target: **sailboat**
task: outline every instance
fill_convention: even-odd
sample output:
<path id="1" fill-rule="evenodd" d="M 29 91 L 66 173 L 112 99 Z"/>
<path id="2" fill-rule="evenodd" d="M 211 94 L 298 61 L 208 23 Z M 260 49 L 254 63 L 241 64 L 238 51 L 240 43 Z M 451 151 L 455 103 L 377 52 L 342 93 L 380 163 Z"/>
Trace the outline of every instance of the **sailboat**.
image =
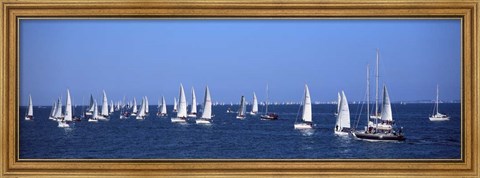
<path id="1" fill-rule="evenodd" d="M 134 96 L 133 101 L 133 107 L 132 112 L 130 116 L 136 116 L 138 111 L 137 106 L 136 98 Z"/>
<path id="2" fill-rule="evenodd" d="M 338 97 L 337 102 L 337 110 L 335 114 L 335 116 L 339 116 L 338 115 L 340 108 L 341 96 L 339 92 L 337 94 Z"/>
<path id="3" fill-rule="evenodd" d="M 391 106 L 390 99 L 387 89 L 386 85 L 384 85 L 383 90 L 383 96 L 382 111 L 379 119 L 374 119 L 375 123 L 370 121 L 369 102 L 369 69 L 367 65 L 367 113 L 367 124 L 364 131 L 357 131 L 352 133 L 356 138 L 361 139 L 367 140 L 386 141 L 401 141 L 406 140 L 402 133 L 402 127 L 397 131 L 394 127 L 394 123 Z M 381 120 L 381 123 L 378 121 Z"/>
<path id="4" fill-rule="evenodd" d="M 55 115 L 57 107 L 57 102 L 53 102 L 52 108 L 50 113 L 49 118 L 51 120 L 56 120 Z"/>
<path id="5" fill-rule="evenodd" d="M 379 70 L 379 51 L 377 48 L 376 55 L 376 66 L 375 81 L 376 79 L 375 86 L 375 111 L 372 116 L 371 114 L 370 117 L 372 119 L 380 119 L 381 117 L 381 113 L 379 111 L 378 100 L 379 102 L 378 93 L 379 89 L 378 88 Z"/>
<path id="6" fill-rule="evenodd" d="M 212 112 L 212 104 L 210 92 L 208 86 L 206 86 L 205 93 L 203 108 L 204 106 L 203 111 L 200 119 L 197 119 L 196 122 L 198 124 L 211 124 Z"/>
<path id="7" fill-rule="evenodd" d="M 258 103 L 257 98 L 255 92 L 253 94 L 253 98 L 252 109 L 250 113 L 248 114 L 252 115 L 256 115 L 258 112 Z"/>
<path id="8" fill-rule="evenodd" d="M 192 101 L 191 110 L 189 114 L 188 113 L 187 117 L 195 118 L 197 117 L 196 113 L 197 115 L 197 108 L 196 97 L 195 92 L 193 86 L 192 88 Z"/>
<path id="9" fill-rule="evenodd" d="M 147 96 L 144 96 L 145 104 L 145 115 L 146 117 L 149 113 L 149 104 Z"/>
<path id="10" fill-rule="evenodd" d="M 238 113 L 236 117 L 238 119 L 245 119 L 246 115 L 246 106 L 245 97 L 243 96 L 241 96 L 240 109 L 239 107 Z"/>
<path id="11" fill-rule="evenodd" d="M 114 106 L 113 100 L 111 100 L 110 105 L 109 115 L 110 114 L 111 114 L 115 111 Z"/>
<path id="12" fill-rule="evenodd" d="M 264 120 L 276 120 L 278 119 L 278 115 L 274 113 L 268 113 L 268 104 L 269 96 L 268 85 L 267 85 L 266 89 L 267 99 L 266 97 L 265 108 L 265 115 L 261 115 L 261 119 Z"/>
<path id="13" fill-rule="evenodd" d="M 187 106 L 185 94 L 184 89 L 182 84 L 180 84 L 179 98 L 178 109 L 177 115 L 175 118 L 171 118 L 171 122 L 174 123 L 186 123 L 187 115 Z"/>
<path id="14" fill-rule="evenodd" d="M 172 112 L 177 112 L 177 106 L 178 108 L 177 101 L 177 100 L 174 96 L 174 101 L 173 108 Z"/>
<path id="15" fill-rule="evenodd" d="M 64 116 L 60 118 L 62 119 L 57 119 L 58 123 L 58 127 L 62 128 L 66 128 L 71 126 L 67 123 L 72 121 L 72 106 L 70 94 L 69 90 L 67 88 L 67 95 L 65 111 Z M 61 107 L 61 104 L 60 105 Z"/>
<path id="16" fill-rule="evenodd" d="M 99 115 L 98 114 L 98 109 L 96 101 L 95 100 L 93 106 L 94 106 L 93 110 L 94 109 L 92 113 L 92 117 L 88 119 L 88 122 L 98 122 Z"/>
<path id="17" fill-rule="evenodd" d="M 54 117 L 56 121 L 61 120 L 63 119 L 62 110 L 62 103 L 60 98 L 58 98 L 57 105 L 55 112 Z"/>
<path id="18" fill-rule="evenodd" d="M 167 115 L 167 111 L 166 104 L 164 96 L 162 96 L 162 103 L 159 107 L 159 113 L 158 111 L 157 116 L 162 117 L 168 116 Z"/>
<path id="19" fill-rule="evenodd" d="M 34 118 L 33 113 L 33 107 L 31 95 L 29 95 L 29 103 L 27 109 L 26 115 L 25 116 L 25 120 L 32 120 Z"/>
<path id="20" fill-rule="evenodd" d="M 313 128 L 312 117 L 312 110 L 310 94 L 308 86 L 305 84 L 304 100 L 303 103 L 302 115 L 301 120 L 302 118 L 302 122 L 297 123 L 297 121 L 294 125 L 294 129 L 311 129 Z"/>
<path id="21" fill-rule="evenodd" d="M 103 90 L 103 97 L 102 108 L 100 114 L 101 117 L 97 118 L 100 120 L 108 120 L 109 114 L 108 106 L 108 102 L 105 90 Z"/>
<path id="22" fill-rule="evenodd" d="M 142 101 L 139 113 L 137 114 L 136 119 L 141 120 L 145 119 L 146 115 L 147 115 L 146 112 L 147 107 L 146 106 L 146 97 L 144 97 L 143 96 Z"/>
<path id="23" fill-rule="evenodd" d="M 347 99 L 344 93 L 344 91 L 342 91 L 341 94 L 340 106 L 338 114 L 336 120 L 336 124 L 334 129 L 334 133 L 338 135 L 348 135 L 348 134 L 350 131 L 350 113 Z"/>
<path id="24" fill-rule="evenodd" d="M 90 97 L 90 102 L 88 111 L 86 111 L 85 115 L 89 116 L 93 114 L 94 106 L 94 99 L 92 93 Z"/>
<path id="25" fill-rule="evenodd" d="M 64 115 L 63 120 L 69 122 L 73 120 L 72 105 L 72 103 L 70 93 L 68 89 L 67 90 L 67 95 L 65 111 Z"/>
<path id="26" fill-rule="evenodd" d="M 436 101 L 434 109 L 432 114 L 429 118 L 430 121 L 445 121 L 449 120 L 449 117 L 446 115 L 440 113 L 438 108 L 439 104 L 439 88 L 437 84 L 437 86 Z"/>

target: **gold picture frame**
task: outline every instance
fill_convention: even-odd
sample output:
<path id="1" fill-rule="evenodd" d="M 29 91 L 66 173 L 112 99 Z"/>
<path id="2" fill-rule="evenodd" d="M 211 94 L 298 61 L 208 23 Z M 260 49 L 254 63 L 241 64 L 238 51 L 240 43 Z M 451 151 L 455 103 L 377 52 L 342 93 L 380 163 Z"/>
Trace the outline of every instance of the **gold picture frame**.
<path id="1" fill-rule="evenodd" d="M 2 43 L 0 53 L 0 108 L 1 176 L 9 177 L 38 176 L 52 177 L 107 176 L 228 176 L 244 177 L 285 175 L 290 176 L 354 176 L 358 177 L 397 176 L 409 177 L 416 176 L 450 176 L 476 177 L 480 176 L 478 170 L 480 157 L 478 153 L 479 133 L 479 82 L 478 78 L 479 72 L 478 8 L 480 4 L 478 0 L 396 0 L 392 1 L 372 0 L 345 1 L 337 0 L 318 1 L 312 0 L 273 0 L 237 0 L 233 1 L 223 0 L 183 1 L 176 2 L 165 0 L 142 0 L 138 1 L 120 0 L 116 1 L 106 0 L 1 0 L 1 23 L 2 32 L 0 36 Z M 195 159 L 176 160 L 18 160 L 18 121 L 19 91 L 18 30 L 18 18 L 35 18 L 460 18 L 462 22 L 462 75 L 462 96 L 462 156 L 460 160 L 358 160 L 208 160 Z M 381 164 L 381 169 L 372 165 L 371 163 Z"/>

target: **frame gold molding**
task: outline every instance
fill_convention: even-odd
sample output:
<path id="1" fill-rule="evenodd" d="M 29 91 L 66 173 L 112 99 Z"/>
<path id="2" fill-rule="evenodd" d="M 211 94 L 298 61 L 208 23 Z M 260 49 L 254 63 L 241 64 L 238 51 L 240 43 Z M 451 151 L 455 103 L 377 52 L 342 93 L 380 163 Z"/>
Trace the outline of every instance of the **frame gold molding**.
<path id="1" fill-rule="evenodd" d="M 478 153 L 480 108 L 478 104 L 479 94 L 479 67 L 478 8 L 480 4 L 479 0 L 391 0 L 358 0 L 354 1 L 328 0 L 258 0 L 214 0 L 182 1 L 176 2 L 165 0 L 38 0 L 1 0 L 0 19 L 2 25 L 0 57 L 0 120 L 1 166 L 0 177 L 39 176 L 47 177 L 57 176 L 61 177 L 98 176 L 230 176 L 242 177 L 283 175 L 310 176 L 326 175 L 331 176 L 344 176 L 353 175 L 357 177 L 408 176 L 445 176 L 480 177 L 478 169 L 480 157 Z M 17 156 L 18 147 L 17 143 L 18 89 L 18 54 L 17 27 L 19 18 L 66 18 L 72 18 L 401 18 L 462 18 L 462 98 L 462 158 L 457 161 L 439 160 L 303 160 L 133 160 L 19 160 Z M 380 168 L 365 163 L 376 163 Z"/>

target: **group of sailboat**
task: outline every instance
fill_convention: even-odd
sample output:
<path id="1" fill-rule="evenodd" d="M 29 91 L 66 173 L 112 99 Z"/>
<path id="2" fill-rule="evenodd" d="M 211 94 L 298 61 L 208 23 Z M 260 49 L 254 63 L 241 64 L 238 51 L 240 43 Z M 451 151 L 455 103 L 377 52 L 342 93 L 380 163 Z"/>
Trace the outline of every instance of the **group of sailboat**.
<path id="1" fill-rule="evenodd" d="M 190 114 L 187 114 L 187 105 L 184 88 L 182 84 L 180 84 L 179 99 L 178 105 L 177 108 L 177 113 L 176 117 L 172 117 L 171 120 L 172 123 L 187 123 L 187 118 L 191 117 L 192 118 L 196 118 L 196 99 L 194 90 L 192 87 L 192 103 L 191 110 Z M 205 92 L 204 105 L 203 112 L 200 118 L 196 119 L 195 123 L 200 124 L 209 124 L 211 123 L 212 113 L 212 103 L 210 93 L 208 86 L 205 88 Z M 175 104 L 174 107 L 176 106 Z"/>

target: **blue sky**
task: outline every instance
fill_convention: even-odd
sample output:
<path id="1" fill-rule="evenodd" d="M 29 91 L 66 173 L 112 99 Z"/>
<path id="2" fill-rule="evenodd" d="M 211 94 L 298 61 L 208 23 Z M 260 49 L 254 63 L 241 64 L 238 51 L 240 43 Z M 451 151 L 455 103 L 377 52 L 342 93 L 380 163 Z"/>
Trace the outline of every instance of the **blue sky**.
<path id="1" fill-rule="evenodd" d="M 75 103 L 81 104 L 83 96 L 86 104 L 90 93 L 100 101 L 102 89 L 106 90 L 109 100 L 120 100 L 125 96 L 129 99 L 136 97 L 138 101 L 142 96 L 148 96 L 151 104 L 155 104 L 163 94 L 171 105 L 174 97 L 178 97 L 179 84 L 183 83 L 190 101 L 190 87 L 194 87 L 201 103 L 205 85 L 209 86 L 214 101 L 227 102 L 239 102 L 241 94 L 251 100 L 252 92 L 256 92 L 259 100 L 265 100 L 265 86 L 269 84 L 271 101 L 301 101 L 303 94 L 303 84 L 308 83 L 312 99 L 316 101 L 335 101 L 339 90 L 344 90 L 350 102 L 364 100 L 366 64 L 370 64 L 372 73 L 371 88 L 373 97 L 373 72 L 377 47 L 380 51 L 380 82 L 387 84 L 392 101 L 434 100 L 436 83 L 440 85 L 440 97 L 444 100 L 460 100 L 461 67 L 461 23 L 459 19 L 393 19 L 347 20 L 335 19 L 287 20 L 234 20 L 155 19 L 131 20 L 69 19 L 57 20 L 21 19 L 20 27 L 20 104 L 26 106 L 28 94 L 32 94 L 35 105 L 49 105 L 60 96 L 65 97 L 67 87 L 71 90 Z"/>

